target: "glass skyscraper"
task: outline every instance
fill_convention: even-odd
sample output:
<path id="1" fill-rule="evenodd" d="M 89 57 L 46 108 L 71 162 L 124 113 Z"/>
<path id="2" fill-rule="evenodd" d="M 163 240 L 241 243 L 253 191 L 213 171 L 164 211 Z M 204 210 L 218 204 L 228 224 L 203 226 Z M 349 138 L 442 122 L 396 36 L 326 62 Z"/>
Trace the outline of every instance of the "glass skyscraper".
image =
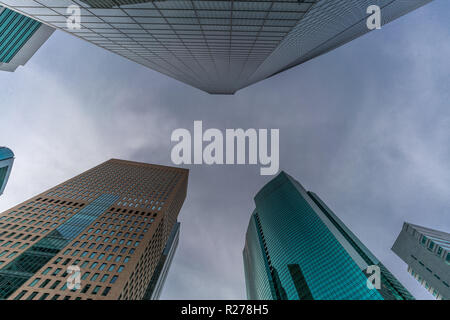
<path id="1" fill-rule="evenodd" d="M 405 222 L 399 235 L 392 248 L 393 252 L 397 254 L 408 266 L 408 272 L 417 280 L 438 300 L 450 300 L 450 234 L 448 233 L 408 223 Z"/>
<path id="2" fill-rule="evenodd" d="M 26 63 L 49 37 L 55 29 L 30 18 L 4 7 L 0 6 L 0 71 L 15 71 L 17 67 Z"/>
<path id="3" fill-rule="evenodd" d="M 305 300 L 368 300 L 408 300 L 414 298 L 385 267 L 336 216 L 317 195 L 304 189 L 300 184 L 285 172 L 281 173 L 263 187 L 254 198 L 256 207 L 250 218 L 243 254 L 247 295 L 248 299 Z M 366 272 L 369 266 L 379 267 L 381 288 L 369 287 L 368 278 L 373 272 Z"/>
<path id="4" fill-rule="evenodd" d="M 8 148 L 4 147 L 0 147 L 0 195 L 3 194 L 5 188 L 9 178 L 14 160 L 14 153 Z"/>
<path id="5" fill-rule="evenodd" d="M 189 170 L 178 168 L 112 159 L 48 190 L 0 214 L 0 299 L 53 300 L 106 299 L 158 299 L 177 244 L 180 224 L 176 221 L 186 195 Z M 75 269 L 79 267 L 79 280 L 76 279 Z"/>
<path id="6" fill-rule="evenodd" d="M 431 1 L 427 0 L 285 0 L 279 1 L 257 0 L 250 1 L 234 0 L 204 1 L 158 0 L 0 0 L 1 4 L 56 28 L 63 30 L 113 52 L 207 92 L 219 94 L 232 94 L 238 90 L 330 51 L 368 32 L 367 19 L 371 14 L 366 12 L 369 6 L 378 5 L 381 9 L 382 25 L 387 23 Z M 81 8 L 80 28 L 74 28 L 74 24 L 66 22 L 74 12 L 68 9 L 72 4 Z"/>

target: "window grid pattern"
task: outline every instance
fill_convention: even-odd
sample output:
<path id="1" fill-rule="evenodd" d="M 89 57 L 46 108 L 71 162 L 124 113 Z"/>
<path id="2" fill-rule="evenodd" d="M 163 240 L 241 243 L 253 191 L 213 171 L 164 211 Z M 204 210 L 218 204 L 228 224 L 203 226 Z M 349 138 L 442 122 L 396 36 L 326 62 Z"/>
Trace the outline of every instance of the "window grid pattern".
<path id="1" fill-rule="evenodd" d="M 102 47 L 182 81 L 209 92 L 220 93 L 231 93 L 237 90 L 237 86 L 256 69 L 306 13 L 317 0 L 249 1 L 181 1 L 177 0 L 157 1 L 135 1 L 140 3 L 132 4 L 128 1 L 113 1 L 122 5 L 111 7 L 107 0 L 102 6 L 99 1 L 61 0 L 56 2 L 52 0 L 28 0 L 23 3 L 18 3 L 12 0 L 4 0 L 0 2 L 10 6 L 16 10 L 89 41 Z M 72 30 L 67 28 L 67 7 L 72 4 L 81 6 L 81 30 Z"/>
<path id="2" fill-rule="evenodd" d="M 178 0 L 154 1 L 130 0 L 0 0 L 0 4 L 4 4 L 53 26 L 64 30 L 106 49 L 210 93 L 231 94 L 242 88 L 329 51 L 368 32 L 366 24 L 368 6 L 375 4 L 382 8 L 383 25 L 410 11 L 432 1 L 428 0 L 285 0 L 278 1 L 258 0 L 247 1 L 235 0 L 203 1 L 195 0 L 188 1 Z M 67 7 L 74 4 L 81 6 L 81 30 L 67 29 Z"/>
<path id="3" fill-rule="evenodd" d="M 185 198 L 187 183 L 187 170 L 169 167 L 145 164 L 113 159 L 87 171 L 0 215 L 0 274 L 11 272 L 15 277 L 15 281 L 11 277 L 0 283 L 0 294 L 6 295 L 8 299 L 27 299 L 31 300 L 44 299 L 142 299 L 164 248 L 171 227 L 170 223 L 175 221 Z M 33 261 L 27 260 L 31 272 L 25 274 L 14 270 L 6 270 L 9 263 L 44 241 L 51 250 L 42 253 L 43 259 L 36 255 Z M 80 267 L 81 273 L 81 288 L 74 290 L 67 289 L 67 268 L 73 265 Z M 143 204 L 148 198 L 148 205 L 135 207 L 141 198 Z M 10 234 L 19 230 L 22 234 L 16 239 Z M 9 257 L 9 253 L 17 252 L 14 256 Z M 7 288 L 16 288 L 10 293 Z M 84 215 L 88 209 L 91 215 Z"/>

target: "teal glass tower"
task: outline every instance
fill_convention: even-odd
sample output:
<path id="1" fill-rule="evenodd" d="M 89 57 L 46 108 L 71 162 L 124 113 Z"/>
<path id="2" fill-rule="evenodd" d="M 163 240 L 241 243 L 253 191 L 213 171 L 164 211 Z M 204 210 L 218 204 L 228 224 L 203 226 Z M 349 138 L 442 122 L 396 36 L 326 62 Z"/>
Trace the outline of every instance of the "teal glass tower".
<path id="1" fill-rule="evenodd" d="M 25 64 L 51 35 L 56 30 L 33 19 L 4 7 L 0 6 L 0 71 L 15 71 L 17 67 Z"/>
<path id="2" fill-rule="evenodd" d="M 246 242 L 243 252 L 247 297 L 253 300 L 402 300 L 415 299 L 387 269 L 334 214 L 317 195 L 304 189 L 301 184 L 283 171 L 278 176 L 263 187 L 254 198 L 256 207 L 251 217 L 246 236 Z M 379 271 L 380 286 L 376 287 L 370 285 L 372 281 L 373 267 Z"/>
<path id="3" fill-rule="evenodd" d="M 11 172 L 12 167 L 14 160 L 14 153 L 8 148 L 4 147 L 0 147 L 0 195 L 2 194 L 6 186 L 9 177 Z"/>

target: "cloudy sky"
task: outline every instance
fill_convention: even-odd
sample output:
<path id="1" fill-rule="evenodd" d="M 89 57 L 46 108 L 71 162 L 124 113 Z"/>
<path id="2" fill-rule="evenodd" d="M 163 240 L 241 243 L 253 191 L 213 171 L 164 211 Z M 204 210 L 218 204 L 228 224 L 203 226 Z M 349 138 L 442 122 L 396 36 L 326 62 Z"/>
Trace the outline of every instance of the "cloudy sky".
<path id="1" fill-rule="evenodd" d="M 193 120 L 202 120 L 204 128 L 280 128 L 280 166 L 308 189 L 316 192 L 418 299 L 427 299 L 431 297 L 406 271 L 406 266 L 390 249 L 404 221 L 450 232 L 450 59 L 450 0 L 436 0 L 430 4 L 334 51 L 241 91 L 233 96 L 211 96 L 60 31 L 56 32 L 27 64 L 13 73 L 0 72 L 0 145 L 9 146 L 16 154 L 15 166 L 5 193 L 0 199 L 0 212 L 110 158 L 116 158 L 170 165 L 171 132 L 179 127 L 193 130 Z M 259 175 L 259 166 L 191 166 L 188 195 L 180 215 L 182 224 L 180 243 L 161 298 L 170 299 L 245 299 L 242 251 L 248 220 L 254 207 L 253 196 L 271 178 Z"/>

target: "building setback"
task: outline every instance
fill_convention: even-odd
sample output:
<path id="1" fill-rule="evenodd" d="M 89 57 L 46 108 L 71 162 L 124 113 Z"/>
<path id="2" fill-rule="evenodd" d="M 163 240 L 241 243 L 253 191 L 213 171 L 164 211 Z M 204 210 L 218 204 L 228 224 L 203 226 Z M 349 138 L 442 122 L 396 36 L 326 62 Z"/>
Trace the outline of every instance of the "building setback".
<path id="1" fill-rule="evenodd" d="M 51 35 L 55 29 L 9 9 L 0 6 L 0 71 L 15 71 L 17 67 L 25 64 Z"/>
<path id="2" fill-rule="evenodd" d="M 0 299 L 54 300 L 69 299 L 134 299 L 155 298 L 159 296 L 163 282 L 159 281 L 159 275 L 165 276 L 172 257 L 167 258 L 167 251 L 174 252 L 177 243 L 179 228 L 177 217 L 186 196 L 189 170 L 178 168 L 112 159 L 95 167 L 0 214 Z M 69 272 L 75 267 L 80 267 L 80 287 L 72 289 L 67 282 L 76 275 Z"/>
<path id="3" fill-rule="evenodd" d="M 275 300 L 407 300 L 415 299 L 373 254 L 359 240 L 327 206 L 315 193 L 306 190 L 295 180 L 284 172 L 282 172 L 262 188 L 255 197 L 256 208 L 251 216 L 246 235 L 246 240 L 243 252 L 246 286 L 248 299 Z M 381 289 L 371 288 L 367 283 L 368 277 L 374 272 L 366 272 L 369 266 L 378 266 L 380 271 Z"/>
<path id="4" fill-rule="evenodd" d="M 431 1 L 427 0 L 293 0 L 271 1 L 262 0 L 244 1 L 240 0 L 198 1 L 166 0 L 155 1 L 151 0 L 42 0 L 36 1 L 0 0 L 2 4 L 54 27 L 65 31 L 150 68 L 210 93 L 219 94 L 229 94 L 328 52 L 368 32 L 367 20 L 372 13 L 367 13 L 368 6 L 377 5 L 381 8 L 381 16 L 383 25 Z M 71 4 L 81 7 L 80 28 L 73 28 L 73 24 L 67 24 L 67 18 L 74 12 L 66 10 Z"/>
<path id="5" fill-rule="evenodd" d="M 0 147 L 0 195 L 4 194 L 3 193 L 9 178 L 14 160 L 14 153 L 8 148 L 4 147 Z"/>
<path id="6" fill-rule="evenodd" d="M 393 252 L 397 254 L 408 266 L 408 272 L 426 288 L 436 299 L 443 300 L 450 300 L 450 234 L 416 225 L 405 222 L 399 235 L 392 248 Z"/>

